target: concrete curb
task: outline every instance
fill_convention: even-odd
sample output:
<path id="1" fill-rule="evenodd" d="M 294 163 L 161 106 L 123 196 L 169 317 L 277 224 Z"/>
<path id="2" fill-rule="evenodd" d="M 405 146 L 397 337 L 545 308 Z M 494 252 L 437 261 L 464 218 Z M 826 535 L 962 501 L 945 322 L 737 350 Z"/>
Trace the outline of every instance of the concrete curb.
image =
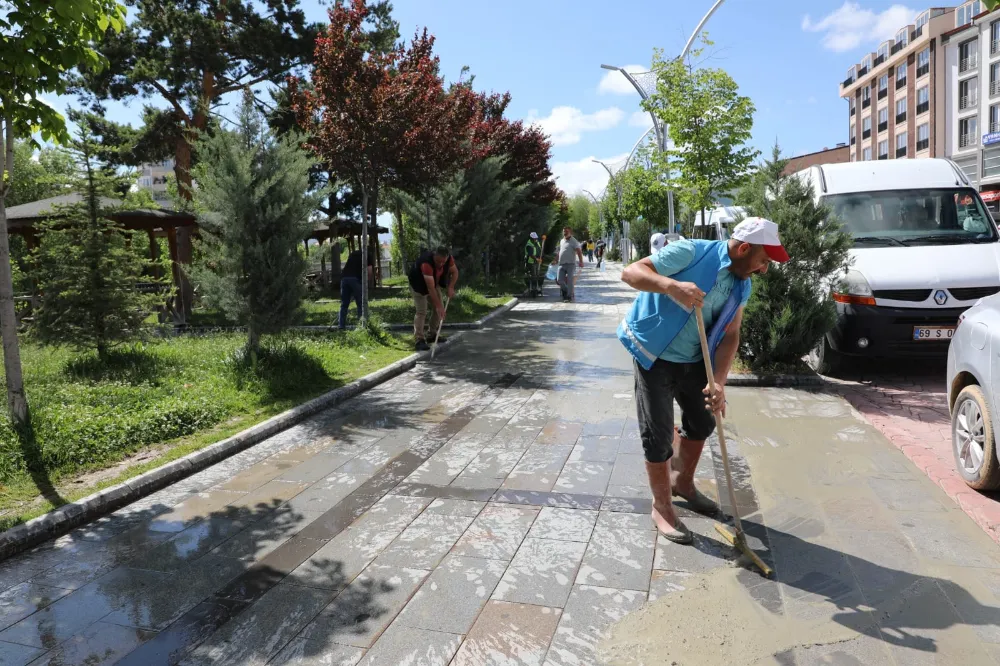
<path id="1" fill-rule="evenodd" d="M 235 435 L 117 485 L 106 488 L 0 533 L 0 561 L 120 508 L 265 440 L 323 410 L 341 403 L 414 368 L 419 362 L 430 358 L 428 351 L 413 354 L 346 385 L 322 395 L 253 426 Z M 518 299 L 514 298 L 475 323 L 476 328 L 517 306 Z M 444 352 L 462 338 L 463 333 L 459 332 L 438 345 L 436 353 Z"/>
<path id="2" fill-rule="evenodd" d="M 820 375 L 758 375 L 746 373 L 742 374 L 730 374 L 727 379 L 727 386 L 750 387 L 819 387 L 826 383 Z"/>

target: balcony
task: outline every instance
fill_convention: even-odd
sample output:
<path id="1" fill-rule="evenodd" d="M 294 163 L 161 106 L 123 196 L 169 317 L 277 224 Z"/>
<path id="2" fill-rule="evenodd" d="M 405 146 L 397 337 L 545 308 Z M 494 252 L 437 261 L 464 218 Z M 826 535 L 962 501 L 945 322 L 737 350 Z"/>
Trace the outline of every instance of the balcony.
<path id="1" fill-rule="evenodd" d="M 842 83 L 842 87 L 845 88 L 851 85 L 857 80 L 853 77 L 847 77 Z"/>
<path id="2" fill-rule="evenodd" d="M 925 139 L 916 141 L 916 151 L 919 152 L 925 150 L 929 147 L 929 139 Z"/>
<path id="3" fill-rule="evenodd" d="M 855 107 L 852 106 L 850 109 L 850 116 L 854 116 L 856 114 L 856 110 Z"/>
<path id="4" fill-rule="evenodd" d="M 926 101 L 918 104 L 917 103 L 916 110 L 917 115 L 927 112 L 929 109 L 929 101 Z"/>
<path id="5" fill-rule="evenodd" d="M 884 55 L 880 55 L 875 58 L 875 59 L 873 63 L 873 68 L 875 68 L 882 64 L 885 60 L 885 56 Z"/>
<path id="6" fill-rule="evenodd" d="M 863 76 L 869 71 L 869 67 L 863 67 L 859 69 L 857 74 L 858 78 L 862 77 Z"/>
<path id="7" fill-rule="evenodd" d="M 887 87 L 883 89 L 879 89 L 878 93 L 877 94 L 877 99 L 882 100 L 880 99 L 884 99 L 887 95 L 888 91 Z"/>
<path id="8" fill-rule="evenodd" d="M 880 154 L 877 159 L 880 160 L 887 160 L 888 158 L 888 154 Z"/>
<path id="9" fill-rule="evenodd" d="M 929 73 L 929 64 L 930 63 L 917 67 L 916 73 L 917 79 Z"/>
<path id="10" fill-rule="evenodd" d="M 871 134 L 871 129 L 866 129 L 868 130 L 863 130 L 862 135 L 862 139 L 866 139 L 870 138 Z"/>
<path id="11" fill-rule="evenodd" d="M 959 72 L 962 73 L 976 69 L 978 65 L 978 53 L 972 53 L 967 57 L 960 60 L 959 65 Z"/>
<path id="12" fill-rule="evenodd" d="M 895 122 L 897 125 L 902 123 L 905 122 L 907 116 L 906 112 L 902 112 L 904 113 L 896 114 L 895 118 Z"/>
<path id="13" fill-rule="evenodd" d="M 989 125 L 989 132 L 991 133 L 1000 132 L 1000 122 L 991 122 Z"/>
<path id="14" fill-rule="evenodd" d="M 852 146 L 855 145 L 856 141 L 856 137 L 852 135 L 850 139 L 850 143 Z"/>
<path id="15" fill-rule="evenodd" d="M 977 105 L 978 101 L 978 97 L 975 95 L 970 95 L 966 96 L 959 97 L 959 109 L 963 110 L 971 108 Z"/>
<path id="16" fill-rule="evenodd" d="M 923 26 L 922 26 L 911 32 L 910 40 L 911 42 L 922 36 L 923 32 Z"/>
<path id="17" fill-rule="evenodd" d="M 879 133 L 883 132 L 887 130 L 887 121 L 883 121 L 883 122 L 878 123 L 877 130 Z"/>
<path id="18" fill-rule="evenodd" d="M 890 49 L 890 55 L 894 55 L 904 48 L 906 44 L 900 43 L 895 43 Z"/>
<path id="19" fill-rule="evenodd" d="M 974 134 L 963 134 L 959 136 L 959 148 L 964 148 L 974 146 L 978 143 L 978 136 Z"/>
<path id="20" fill-rule="evenodd" d="M 900 158 L 905 158 L 907 153 L 907 148 L 905 147 L 901 147 L 903 148 L 897 148 L 895 152 L 895 158 L 899 159 Z"/>
<path id="21" fill-rule="evenodd" d="M 902 79 L 897 78 L 896 81 L 896 90 L 898 90 L 905 87 L 907 82 L 905 75 Z"/>
<path id="22" fill-rule="evenodd" d="M 862 107 L 863 109 L 871 107 L 870 106 L 870 97 L 868 98 L 863 100 L 862 103 Z"/>

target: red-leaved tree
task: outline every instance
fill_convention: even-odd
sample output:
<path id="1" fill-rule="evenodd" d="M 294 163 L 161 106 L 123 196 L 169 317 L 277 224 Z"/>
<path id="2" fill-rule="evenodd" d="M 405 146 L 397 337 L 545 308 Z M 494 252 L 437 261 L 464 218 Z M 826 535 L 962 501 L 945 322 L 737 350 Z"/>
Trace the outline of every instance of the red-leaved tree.
<path id="1" fill-rule="evenodd" d="M 369 12 L 365 0 L 335 5 L 329 12 L 330 22 L 326 32 L 317 39 L 310 88 L 299 86 L 296 79 L 289 80 L 292 106 L 309 139 L 308 144 L 329 168 L 362 193 L 362 266 L 367 265 L 369 227 L 375 225 L 379 187 L 410 189 L 423 183 L 430 183 L 465 160 L 469 146 L 468 138 L 477 109 L 471 97 L 446 93 L 433 50 L 434 38 L 424 30 L 407 46 L 401 44 L 385 52 L 374 52 L 367 48 L 367 36 L 363 26 Z M 368 319 L 368 284 L 363 280 L 362 317 Z"/>

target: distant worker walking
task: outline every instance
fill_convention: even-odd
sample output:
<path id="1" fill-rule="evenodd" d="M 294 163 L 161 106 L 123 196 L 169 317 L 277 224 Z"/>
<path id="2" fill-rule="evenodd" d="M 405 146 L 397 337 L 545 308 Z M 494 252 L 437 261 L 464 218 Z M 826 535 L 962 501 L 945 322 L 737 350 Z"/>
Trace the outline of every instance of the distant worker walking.
<path id="1" fill-rule="evenodd" d="M 600 240 L 596 242 L 595 251 L 595 255 L 597 262 L 597 268 L 600 269 L 602 264 L 606 248 L 606 244 L 604 240 Z"/>
<path id="2" fill-rule="evenodd" d="M 560 243 L 558 257 L 559 270 L 558 279 L 561 289 L 563 302 L 572 302 L 575 297 L 575 275 L 577 264 L 581 270 L 583 266 L 583 257 L 581 243 L 573 237 L 571 227 L 563 227 L 563 239 Z"/>
<path id="3" fill-rule="evenodd" d="M 540 270 L 543 248 L 536 232 L 531 232 L 525 247 L 524 258 L 526 276 L 528 283 L 528 289 L 531 296 L 536 296 L 541 293 L 540 278 Z"/>
<path id="4" fill-rule="evenodd" d="M 359 321 L 362 315 L 362 251 L 358 249 L 350 253 L 342 272 L 340 283 L 341 304 L 339 313 L 338 328 L 345 331 L 349 307 L 352 300 L 356 303 Z M 373 277 L 373 255 L 369 252 L 366 276 L 370 285 Z"/>
<path id="5" fill-rule="evenodd" d="M 594 253 L 595 245 L 593 240 L 589 240 L 586 242 L 586 246 L 588 258 L 588 263 L 592 263 L 594 260 Z"/>
<path id="6" fill-rule="evenodd" d="M 423 253 L 416 261 L 407 276 L 415 306 L 414 329 L 415 347 L 417 351 L 429 350 L 425 328 L 428 307 L 432 308 L 429 328 L 433 335 L 437 334 L 439 324 L 445 318 L 445 311 L 440 292 L 445 289 L 449 300 L 453 299 L 459 275 L 456 263 L 447 248 L 440 247 L 435 250 Z M 440 336 L 436 342 L 444 342 L 444 336 Z"/>

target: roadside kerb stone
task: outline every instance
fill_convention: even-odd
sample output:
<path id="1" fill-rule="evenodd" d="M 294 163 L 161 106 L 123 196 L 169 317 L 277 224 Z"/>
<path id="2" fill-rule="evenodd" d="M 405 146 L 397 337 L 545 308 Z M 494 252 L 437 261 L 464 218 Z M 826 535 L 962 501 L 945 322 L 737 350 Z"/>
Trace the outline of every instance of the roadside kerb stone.
<path id="1" fill-rule="evenodd" d="M 414 368 L 419 362 L 429 358 L 430 352 L 418 352 L 352 382 L 266 420 L 230 437 L 122 483 L 102 490 L 0 533 L 0 561 L 151 494 L 165 487 L 263 441 L 303 421 L 321 411 L 339 404 Z M 457 333 L 436 347 L 438 353 L 444 351 L 461 339 L 462 333 Z M 483 319 L 479 323 L 508 310 L 518 303 L 513 299 Z"/>
<path id="2" fill-rule="evenodd" d="M 817 374 L 800 374 L 758 375 L 750 373 L 730 373 L 727 378 L 726 386 L 753 387 L 817 387 L 825 384 L 823 377 Z"/>

